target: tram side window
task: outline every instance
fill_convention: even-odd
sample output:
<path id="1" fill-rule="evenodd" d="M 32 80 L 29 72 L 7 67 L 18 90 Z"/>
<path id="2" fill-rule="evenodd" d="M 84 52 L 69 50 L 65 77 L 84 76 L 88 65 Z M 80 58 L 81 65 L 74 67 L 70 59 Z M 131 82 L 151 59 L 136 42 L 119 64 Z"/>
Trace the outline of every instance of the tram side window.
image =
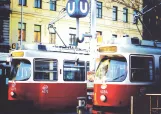
<path id="1" fill-rule="evenodd" d="M 139 81 L 140 82 L 144 82 L 153 81 L 154 79 L 154 62 L 152 57 L 140 56 L 131 56 L 131 81 L 135 81 L 135 82 Z"/>
<path id="2" fill-rule="evenodd" d="M 45 81 L 43 80 L 48 81 L 56 80 L 58 79 L 57 72 L 58 74 L 57 67 L 57 60 L 51 59 L 35 59 L 34 66 L 34 80 L 39 81 L 37 80 Z"/>
<path id="3" fill-rule="evenodd" d="M 86 74 L 85 69 L 85 62 L 80 62 L 82 61 L 77 62 L 77 64 L 75 64 L 75 61 L 64 61 L 63 72 L 63 77 L 64 81 L 85 81 L 85 72 Z"/>

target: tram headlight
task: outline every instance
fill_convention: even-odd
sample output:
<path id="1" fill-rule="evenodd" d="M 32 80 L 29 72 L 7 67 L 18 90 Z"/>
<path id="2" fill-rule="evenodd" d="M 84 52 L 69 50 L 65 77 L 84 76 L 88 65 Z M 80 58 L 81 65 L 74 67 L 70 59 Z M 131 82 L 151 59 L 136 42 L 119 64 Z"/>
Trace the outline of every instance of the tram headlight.
<path id="1" fill-rule="evenodd" d="M 16 97 L 16 93 L 12 91 L 13 92 L 10 92 L 11 97 L 15 98 Z"/>
<path id="2" fill-rule="evenodd" d="M 105 95 L 101 95 L 100 98 L 101 101 L 104 102 L 108 99 L 107 98 Z"/>

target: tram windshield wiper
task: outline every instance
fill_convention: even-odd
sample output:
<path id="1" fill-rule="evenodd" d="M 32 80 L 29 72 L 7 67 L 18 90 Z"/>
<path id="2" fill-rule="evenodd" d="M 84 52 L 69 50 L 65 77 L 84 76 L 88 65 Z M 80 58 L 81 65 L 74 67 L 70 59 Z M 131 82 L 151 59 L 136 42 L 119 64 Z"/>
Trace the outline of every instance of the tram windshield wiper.
<path id="1" fill-rule="evenodd" d="M 120 76 L 113 79 L 113 81 L 114 81 L 126 75 L 124 75 L 124 74 Z"/>

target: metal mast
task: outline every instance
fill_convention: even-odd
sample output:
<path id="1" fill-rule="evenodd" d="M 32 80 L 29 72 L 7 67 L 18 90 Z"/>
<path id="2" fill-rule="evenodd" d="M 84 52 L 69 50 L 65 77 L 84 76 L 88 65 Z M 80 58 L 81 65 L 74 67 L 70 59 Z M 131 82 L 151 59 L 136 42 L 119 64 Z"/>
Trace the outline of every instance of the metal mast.
<path id="1" fill-rule="evenodd" d="M 90 62 L 90 69 L 91 71 L 95 69 L 94 66 L 95 68 L 95 64 L 96 50 L 97 45 L 96 40 L 96 10 L 97 6 L 96 8 L 97 2 L 97 0 L 91 0 L 91 4 L 90 2 L 91 5 L 90 10 L 91 8 L 90 13 L 90 30 L 92 37 L 90 44 L 90 53 L 92 54 L 90 54 L 92 58 Z"/>

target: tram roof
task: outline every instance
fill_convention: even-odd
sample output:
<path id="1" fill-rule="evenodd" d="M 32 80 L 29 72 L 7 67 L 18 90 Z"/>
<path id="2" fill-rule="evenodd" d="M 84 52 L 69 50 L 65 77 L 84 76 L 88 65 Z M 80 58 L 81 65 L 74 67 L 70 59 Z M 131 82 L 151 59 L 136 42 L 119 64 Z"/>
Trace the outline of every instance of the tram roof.
<path id="1" fill-rule="evenodd" d="M 33 44 L 26 44 L 28 45 L 24 45 L 24 49 L 22 50 L 15 50 L 11 52 L 13 58 L 14 57 L 41 57 L 39 58 L 43 57 L 48 58 L 46 57 L 50 58 L 54 57 L 59 58 L 57 57 L 73 58 L 77 56 L 79 57 L 82 56 L 86 57 L 89 56 L 89 52 L 90 51 L 81 49 L 69 47 L 57 47 L 49 45 L 45 45 Z"/>
<path id="2" fill-rule="evenodd" d="M 150 54 L 161 55 L 161 42 L 152 41 L 146 40 L 141 40 L 137 38 L 119 38 L 121 39 L 116 39 L 109 43 L 110 44 L 100 46 L 98 47 L 98 51 L 101 53 L 126 53 L 141 54 Z"/>
<path id="3" fill-rule="evenodd" d="M 0 62 L 6 61 L 8 59 L 6 58 L 10 56 L 10 53 L 0 53 Z"/>

